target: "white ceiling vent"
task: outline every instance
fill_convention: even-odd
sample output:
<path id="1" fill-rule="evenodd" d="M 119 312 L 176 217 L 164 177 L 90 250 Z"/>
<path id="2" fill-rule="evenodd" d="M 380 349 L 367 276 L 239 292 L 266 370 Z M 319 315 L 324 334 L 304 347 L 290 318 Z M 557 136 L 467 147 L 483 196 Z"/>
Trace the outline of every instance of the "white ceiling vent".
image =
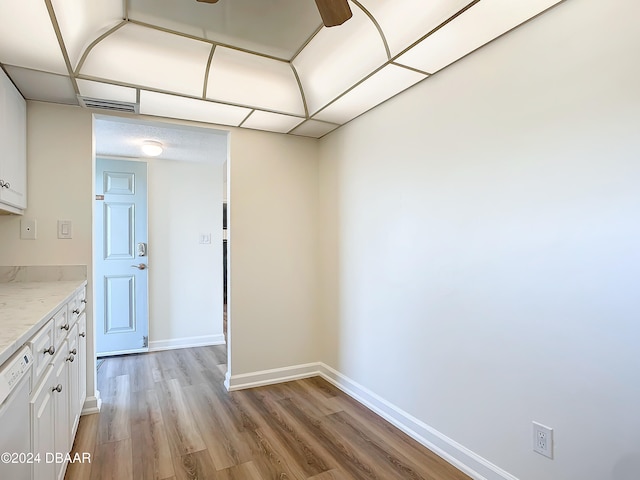
<path id="1" fill-rule="evenodd" d="M 81 105 L 87 108 L 99 109 L 112 111 L 132 113 L 139 113 L 139 103 L 134 103 L 106 100 L 86 97 L 78 96 Z"/>

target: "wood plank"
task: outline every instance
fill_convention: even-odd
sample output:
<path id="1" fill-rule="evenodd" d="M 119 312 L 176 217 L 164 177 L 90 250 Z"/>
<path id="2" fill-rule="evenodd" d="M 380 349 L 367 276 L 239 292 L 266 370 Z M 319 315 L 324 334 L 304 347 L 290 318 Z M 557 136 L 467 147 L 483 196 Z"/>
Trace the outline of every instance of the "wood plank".
<path id="1" fill-rule="evenodd" d="M 152 390 L 132 394 L 133 410 L 131 418 L 133 469 L 133 475 L 136 480 L 150 480 L 171 478 L 175 474 L 165 426 L 163 420 L 156 392 Z"/>
<path id="2" fill-rule="evenodd" d="M 101 444 L 96 445 L 96 461 L 91 470 L 91 480 L 134 480 L 133 473 L 132 460 L 131 439 L 124 440 Z"/>
<path id="3" fill-rule="evenodd" d="M 98 439 L 98 443 L 105 443 L 123 440 L 130 437 L 130 424 L 129 409 L 131 400 L 129 375 L 119 375 L 109 379 L 107 391 L 109 395 L 104 398 L 102 410 L 100 416 Z"/>
<path id="4" fill-rule="evenodd" d="M 88 453 L 93 462 L 96 456 L 95 451 L 99 421 L 99 414 L 93 414 L 82 417 L 78 427 L 73 447 L 71 451 L 72 458 L 77 453 L 83 458 L 83 454 Z M 70 480 L 84 480 L 90 478 L 92 462 L 79 462 L 72 463 L 67 467 L 66 478 Z"/>
<path id="5" fill-rule="evenodd" d="M 98 372 L 98 385 L 103 397 L 103 408 L 101 414 L 82 417 L 73 451 L 92 453 L 92 464 L 71 464 L 67 470 L 66 479 L 170 480 L 201 479 L 226 480 L 471 480 L 467 476 L 320 377 L 236 392 L 227 392 L 223 385 L 226 354 L 225 345 L 107 358 Z"/>
<path id="6" fill-rule="evenodd" d="M 218 480 L 264 480 L 257 468 L 254 463 L 255 462 L 250 461 L 245 463 L 219 471 L 218 474 Z"/>
<path id="7" fill-rule="evenodd" d="M 206 449 L 206 446 L 200 434 L 199 428 L 187 403 L 184 392 L 178 379 L 171 379 L 167 381 L 158 383 L 156 389 L 163 418 L 168 440 L 174 456 L 181 457 L 184 455 Z"/>
<path id="8" fill-rule="evenodd" d="M 257 389 L 244 391 L 238 396 L 253 417 L 260 426 L 262 432 L 268 435 L 270 443 L 282 453 L 284 459 L 298 479 L 316 475 L 330 469 L 329 465 L 333 465 L 328 457 L 309 436 L 301 435 L 297 425 L 291 422 L 288 417 L 276 403 L 271 401 L 266 391 Z"/>
<path id="9" fill-rule="evenodd" d="M 216 470 L 209 454 L 206 450 L 185 454 L 174 461 L 174 466 L 176 473 L 176 480 L 218 480 Z"/>

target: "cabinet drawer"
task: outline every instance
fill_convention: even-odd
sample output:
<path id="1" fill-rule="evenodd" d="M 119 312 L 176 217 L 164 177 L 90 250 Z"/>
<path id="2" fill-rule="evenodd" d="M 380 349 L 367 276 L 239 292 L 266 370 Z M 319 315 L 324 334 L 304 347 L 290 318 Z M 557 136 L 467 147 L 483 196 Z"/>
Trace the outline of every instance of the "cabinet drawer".
<path id="1" fill-rule="evenodd" d="M 40 377 L 47 365 L 50 364 L 56 349 L 56 346 L 54 338 L 54 322 L 51 318 L 28 343 L 32 350 L 34 358 L 34 372 L 33 385 L 37 385 Z"/>
<path id="2" fill-rule="evenodd" d="M 71 326 L 69 322 L 69 314 L 68 309 L 66 305 L 56 313 L 53 318 L 54 328 L 55 345 L 57 350 L 61 344 L 65 339 Z"/>
<path id="3" fill-rule="evenodd" d="M 74 325 L 85 310 L 86 300 L 86 287 L 81 288 L 69 302 L 68 305 L 69 318 L 70 326 Z"/>
<path id="4" fill-rule="evenodd" d="M 76 300 L 78 308 L 81 314 L 85 309 L 86 303 L 87 303 L 86 294 L 86 293 L 86 286 L 82 287 L 76 296 Z"/>

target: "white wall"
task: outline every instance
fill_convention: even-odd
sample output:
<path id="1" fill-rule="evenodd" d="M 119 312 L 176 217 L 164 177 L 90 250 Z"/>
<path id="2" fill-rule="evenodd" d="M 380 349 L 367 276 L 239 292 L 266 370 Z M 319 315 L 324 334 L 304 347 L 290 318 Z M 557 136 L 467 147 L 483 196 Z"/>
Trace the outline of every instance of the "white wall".
<path id="1" fill-rule="evenodd" d="M 87 320 L 88 338 L 93 338 L 92 293 L 92 231 L 91 227 L 92 207 L 91 201 L 93 178 L 92 145 L 92 122 L 90 112 L 81 109 L 27 101 L 28 205 L 23 217 L 35 219 L 37 223 L 37 240 L 20 240 L 20 216 L 0 216 L 0 265 L 88 265 L 88 297 Z M 88 341 L 88 397 L 94 395 L 94 377 L 95 365 L 93 343 Z M 57 222 L 60 218 L 73 221 L 73 239 L 61 240 L 57 238 Z"/>
<path id="2" fill-rule="evenodd" d="M 322 359 L 352 379 L 521 480 L 637 480 L 640 470 L 640 353 L 640 296 L 637 291 L 640 278 L 640 117 L 638 2 L 634 1 L 570 0 L 321 140 L 320 156 L 321 324 L 323 330 Z M 532 452 L 532 419 L 555 428 L 555 460 L 550 460 Z"/>
<path id="3" fill-rule="evenodd" d="M 317 141 L 312 139 L 238 129 L 230 133 L 229 234 L 230 276 L 229 305 L 229 330 L 231 345 L 230 365 L 232 378 L 236 375 L 317 361 L 319 353 L 317 347 L 317 238 L 318 182 Z"/>
<path id="4" fill-rule="evenodd" d="M 223 170 L 222 163 L 217 160 L 210 163 L 181 162 L 155 159 L 148 162 L 149 209 L 149 255 L 150 348 L 214 342 L 224 343 L 222 328 L 223 301 L 222 254 L 222 206 Z M 199 244 L 200 234 L 211 234 L 211 244 Z M 227 160 L 225 152 L 221 160 Z"/>

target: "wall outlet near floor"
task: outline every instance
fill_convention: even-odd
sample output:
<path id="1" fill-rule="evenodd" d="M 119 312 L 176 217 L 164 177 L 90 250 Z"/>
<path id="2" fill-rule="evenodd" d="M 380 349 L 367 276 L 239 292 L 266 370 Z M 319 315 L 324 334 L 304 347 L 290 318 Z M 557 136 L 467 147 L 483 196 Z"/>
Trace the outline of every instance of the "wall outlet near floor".
<path id="1" fill-rule="evenodd" d="M 32 219 L 22 218 L 20 221 L 20 238 L 23 239 L 36 240 L 36 220 Z"/>
<path id="2" fill-rule="evenodd" d="M 538 453 L 549 458 L 553 458 L 553 429 L 534 421 L 533 424 L 533 450 Z"/>

